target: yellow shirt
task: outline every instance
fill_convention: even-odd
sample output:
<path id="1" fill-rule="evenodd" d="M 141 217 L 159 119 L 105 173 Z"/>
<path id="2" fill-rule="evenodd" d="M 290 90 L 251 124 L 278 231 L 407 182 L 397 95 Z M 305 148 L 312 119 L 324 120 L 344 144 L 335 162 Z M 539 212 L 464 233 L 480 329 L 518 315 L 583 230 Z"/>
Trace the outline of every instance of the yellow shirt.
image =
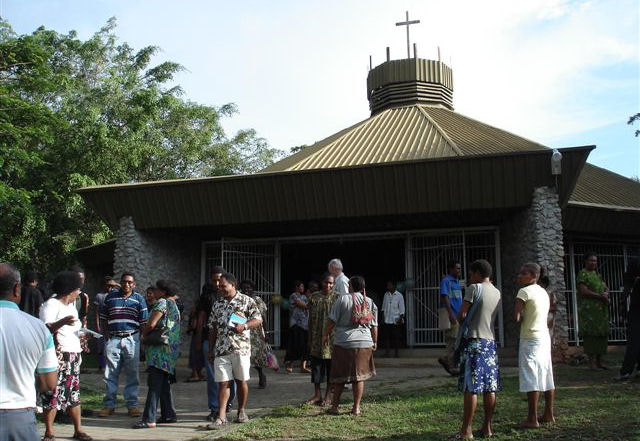
<path id="1" fill-rule="evenodd" d="M 540 339 L 548 335 L 547 318 L 550 306 L 549 296 L 545 289 L 535 283 L 519 290 L 516 298 L 524 301 L 525 305 L 522 314 L 522 318 L 520 332 L 520 339 Z"/>

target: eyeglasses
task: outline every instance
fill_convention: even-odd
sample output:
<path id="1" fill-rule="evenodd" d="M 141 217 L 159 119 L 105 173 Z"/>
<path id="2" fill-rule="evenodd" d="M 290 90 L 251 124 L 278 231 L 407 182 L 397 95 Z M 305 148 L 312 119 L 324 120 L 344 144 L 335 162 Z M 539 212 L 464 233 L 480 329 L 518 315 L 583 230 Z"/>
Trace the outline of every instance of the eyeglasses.
<path id="1" fill-rule="evenodd" d="M 127 284 L 131 285 L 135 283 L 133 280 L 125 280 L 120 282 L 122 283 L 120 284 Z"/>

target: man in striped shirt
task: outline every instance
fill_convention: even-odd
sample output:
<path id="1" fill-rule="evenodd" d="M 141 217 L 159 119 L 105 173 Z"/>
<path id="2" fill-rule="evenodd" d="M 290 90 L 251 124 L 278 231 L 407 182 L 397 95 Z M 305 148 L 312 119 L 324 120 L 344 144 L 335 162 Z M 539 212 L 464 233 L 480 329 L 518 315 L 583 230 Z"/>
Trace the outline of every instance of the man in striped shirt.
<path id="1" fill-rule="evenodd" d="M 105 355 L 107 363 L 104 375 L 106 387 L 106 393 L 104 399 L 104 407 L 99 413 L 99 417 L 106 417 L 114 413 L 116 405 L 116 397 L 120 371 L 124 368 L 126 381 L 124 396 L 128 410 L 128 415 L 132 417 L 140 417 L 138 406 L 139 368 L 140 343 L 139 330 L 146 322 L 148 318 L 147 306 L 144 297 L 134 290 L 136 285 L 134 275 L 130 272 L 124 272 L 121 277 L 121 288 L 112 290 L 106 297 L 100 312 L 100 318 L 108 324 L 104 331 L 105 345 Z"/>

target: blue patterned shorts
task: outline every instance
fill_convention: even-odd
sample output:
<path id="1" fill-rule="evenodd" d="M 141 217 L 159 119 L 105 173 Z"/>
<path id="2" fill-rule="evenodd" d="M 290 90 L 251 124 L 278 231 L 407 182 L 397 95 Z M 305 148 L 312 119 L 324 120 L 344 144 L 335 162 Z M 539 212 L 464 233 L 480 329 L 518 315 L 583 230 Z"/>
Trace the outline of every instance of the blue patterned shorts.
<path id="1" fill-rule="evenodd" d="M 461 355 L 460 370 L 460 374 L 458 382 L 458 390 L 461 392 L 469 392 L 477 394 L 502 391 L 502 386 L 495 340 L 481 339 L 470 339 L 465 342 L 465 347 Z"/>

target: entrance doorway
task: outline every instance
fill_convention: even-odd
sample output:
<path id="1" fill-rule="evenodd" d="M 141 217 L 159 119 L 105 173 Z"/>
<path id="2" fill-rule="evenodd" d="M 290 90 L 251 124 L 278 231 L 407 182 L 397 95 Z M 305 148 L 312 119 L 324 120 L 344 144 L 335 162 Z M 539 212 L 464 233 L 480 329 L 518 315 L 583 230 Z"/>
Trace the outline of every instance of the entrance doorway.
<path id="1" fill-rule="evenodd" d="M 307 286 L 308 282 L 312 280 L 320 281 L 327 270 L 327 263 L 333 258 L 339 258 L 343 263 L 346 276 L 362 275 L 366 282 L 366 294 L 373 299 L 380 310 L 388 279 L 397 282 L 403 282 L 406 274 L 405 263 L 405 240 L 401 238 L 393 238 L 365 239 L 351 238 L 353 239 L 330 240 L 320 242 L 300 241 L 281 244 L 281 290 L 283 297 L 287 298 L 293 291 L 295 281 L 300 280 Z M 282 310 L 280 331 L 286 341 L 289 324 L 289 310 Z"/>

